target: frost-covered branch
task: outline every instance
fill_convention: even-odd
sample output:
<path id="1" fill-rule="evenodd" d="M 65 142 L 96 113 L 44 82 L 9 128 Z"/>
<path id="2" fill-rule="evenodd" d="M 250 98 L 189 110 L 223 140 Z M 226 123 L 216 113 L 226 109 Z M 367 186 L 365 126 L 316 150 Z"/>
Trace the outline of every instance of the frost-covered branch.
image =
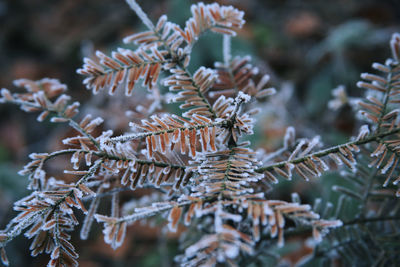
<path id="1" fill-rule="evenodd" d="M 21 206 L 26 206 L 29 208 L 22 208 L 17 205 L 16 210 L 22 211 L 17 217 L 13 219 L 0 236 L 0 247 L 4 247 L 9 242 L 22 233 L 26 228 L 35 223 L 44 215 L 59 208 L 62 204 L 66 210 L 68 205 L 77 207 L 85 211 L 85 209 L 81 203 L 79 194 L 76 192 L 81 192 L 82 185 L 91 177 L 92 177 L 102 164 L 102 160 L 98 160 L 87 172 L 82 178 L 77 181 L 74 185 L 66 186 L 67 190 L 51 191 L 47 191 L 37 194 L 34 193 L 25 199 L 23 199 L 19 202 Z M 69 191 L 68 188 L 72 188 Z"/>
<path id="2" fill-rule="evenodd" d="M 35 82 L 28 80 L 17 80 L 16 85 L 26 87 L 28 92 L 23 94 L 16 94 L 12 95 L 7 89 L 2 89 L 1 92 L 2 97 L 0 102 L 10 103 L 18 105 L 26 112 L 42 111 L 38 117 L 38 121 L 42 121 L 51 114 L 56 115 L 49 120 L 52 122 L 68 122 L 70 126 L 89 139 L 97 149 L 100 145 L 90 133 L 94 127 L 101 123 L 102 119 L 98 118 L 90 123 L 88 121 L 84 128 L 71 117 L 75 116 L 78 112 L 79 102 L 75 102 L 69 105 L 68 104 L 70 97 L 66 95 L 61 95 L 53 102 L 50 101 L 48 95 L 54 97 L 66 90 L 65 85 L 60 84 L 58 80 L 45 79 Z M 36 89 L 33 92 L 32 87 Z M 57 88 L 58 90 L 54 92 Z"/>
<path id="3" fill-rule="evenodd" d="M 373 142 L 378 141 L 382 138 L 394 135 L 400 132 L 400 128 L 394 128 L 394 129 L 382 133 L 374 134 L 358 140 L 352 141 L 339 145 L 308 154 L 302 157 L 295 158 L 290 160 L 283 161 L 267 165 L 256 169 L 255 172 L 262 173 L 266 171 L 272 171 L 276 168 L 280 168 L 284 167 L 289 164 L 297 164 L 305 162 L 309 160 L 313 160 L 315 158 L 320 158 L 336 153 L 340 152 L 340 150 L 349 146 L 353 146 L 353 145 L 357 146 L 367 144 Z"/>

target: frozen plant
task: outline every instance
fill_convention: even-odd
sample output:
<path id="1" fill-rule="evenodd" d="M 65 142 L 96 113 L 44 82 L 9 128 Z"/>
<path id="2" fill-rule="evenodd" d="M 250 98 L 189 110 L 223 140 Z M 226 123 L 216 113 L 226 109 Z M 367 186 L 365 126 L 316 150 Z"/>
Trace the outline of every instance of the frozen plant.
<path id="1" fill-rule="evenodd" d="M 394 34 L 391 41 L 392 57 L 383 64 L 372 64 L 381 74 L 362 74 L 363 80 L 356 85 L 367 90 L 365 97 L 358 101 L 359 111 L 366 124 L 360 127 L 359 135 L 345 143 L 323 149 L 320 137 L 296 139 L 294 127 L 288 127 L 281 149 L 268 155 L 257 155 L 253 146 L 243 138 L 252 134 L 258 102 L 275 93 L 275 89 L 268 86 L 269 75 L 260 75 L 257 69 L 251 65 L 249 57 L 231 57 L 230 40 L 245 23 L 242 12 L 231 6 L 198 3 L 191 6 L 192 17 L 188 19 L 184 28 L 169 21 L 164 14 L 155 25 L 134 0 L 126 0 L 148 29 L 124 38 L 124 42 L 133 49 L 119 48 L 109 56 L 97 51 L 97 59 L 85 58 L 83 67 L 76 72 L 86 77 L 83 82 L 94 94 L 106 89 L 111 95 L 123 89 L 127 97 L 134 97 L 136 85 L 140 80 L 152 95 L 154 91 L 167 96 L 174 103 L 180 103 L 181 114 L 162 113 L 157 106 L 166 104 L 161 101 L 155 106 L 143 104 L 136 110 L 145 115 L 140 123 L 131 122 L 129 131 L 121 135 L 115 135 L 112 130 L 98 131 L 104 119 L 88 115 L 78 115 L 79 102 L 71 102 L 65 85 L 54 79 L 34 81 L 23 79 L 15 81 L 15 85 L 24 89 L 23 93 L 12 93 L 6 89 L 1 90 L 1 102 L 18 104 L 25 112 L 39 112 L 38 121 L 42 121 L 49 117 L 52 123 L 66 123 L 76 131 L 76 136 L 62 139 L 65 149 L 47 153 L 35 153 L 30 155 L 31 160 L 19 174 L 29 176 L 31 194 L 15 203 L 14 209 L 20 213 L 0 232 L 1 257 L 3 264 L 9 265 L 5 250 L 6 244 L 22 233 L 31 240 L 32 257 L 42 253 L 50 254 L 49 266 L 78 266 L 78 254 L 70 240 L 70 232 L 79 227 L 75 214 L 81 212 L 85 215 L 80 227 L 80 238 L 87 239 L 94 220 L 103 225 L 104 240 L 115 250 L 124 242 L 127 229 L 133 222 L 159 216 L 165 219 L 165 224 L 172 233 L 179 227 L 188 232 L 182 239 L 182 254 L 175 257 L 176 263 L 186 266 L 244 265 L 244 261 L 261 254 L 273 246 L 284 247 L 286 229 L 291 234 L 312 232 L 315 253 L 304 259 L 303 264 L 319 258 L 332 260 L 353 250 L 342 247 L 370 244 L 371 233 L 399 233 L 399 227 L 391 223 L 399 219 L 399 203 L 395 195 L 400 196 L 400 190 L 392 188 L 399 182 L 400 134 L 399 99 L 400 91 L 400 35 Z M 323 208 L 300 203 L 298 195 L 294 193 L 292 202 L 270 199 L 264 184 L 276 184 L 281 178 L 291 180 L 293 176 L 303 177 L 305 181 L 341 167 L 343 165 L 343 175 L 354 180 L 358 191 L 337 186 L 332 189 L 342 193 L 341 204 L 350 201 L 361 204 L 359 212 L 352 220 L 346 221 L 340 217 L 340 205 L 332 216 Z M 192 74 L 188 69 L 193 46 L 207 30 L 222 35 L 224 62 L 217 62 L 214 69 L 201 67 Z M 70 155 L 70 162 L 63 171 L 76 177 L 72 184 L 46 174 L 46 161 L 63 155 Z M 123 190 L 140 190 L 151 188 L 155 193 L 120 204 L 119 193 Z M 371 247 L 372 256 L 377 250 L 383 265 L 398 262 L 399 256 L 381 247 Z M 111 194 L 111 210 L 106 214 L 98 214 L 100 199 Z M 366 227 L 354 230 L 359 238 L 355 238 L 349 227 L 360 224 Z M 390 214 L 381 212 L 389 202 L 392 208 Z M 385 201 L 373 202 L 370 197 L 380 195 Z M 166 78 L 160 82 L 160 73 L 165 73 Z M 321 209 L 325 218 L 318 214 Z"/>

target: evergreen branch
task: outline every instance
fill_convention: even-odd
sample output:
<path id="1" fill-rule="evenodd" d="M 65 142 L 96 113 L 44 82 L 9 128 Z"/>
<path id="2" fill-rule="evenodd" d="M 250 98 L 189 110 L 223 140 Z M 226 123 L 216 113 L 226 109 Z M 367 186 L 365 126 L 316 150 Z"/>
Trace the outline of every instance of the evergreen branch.
<path id="1" fill-rule="evenodd" d="M 155 161 L 138 159 L 134 159 L 122 157 L 119 157 L 115 155 L 111 155 L 106 153 L 107 152 L 99 151 L 90 151 L 82 149 L 65 149 L 67 150 L 62 150 L 51 153 L 45 156 L 43 160 L 44 162 L 49 160 L 55 157 L 67 154 L 72 154 L 77 152 L 79 153 L 83 153 L 87 154 L 90 153 L 100 158 L 120 161 L 118 160 L 127 161 L 134 161 L 144 165 L 152 165 L 152 164 L 157 167 L 165 168 L 169 167 L 173 169 L 184 169 L 187 167 L 181 165 L 166 163 L 168 162 Z"/>
<path id="2" fill-rule="evenodd" d="M 175 131 L 196 130 L 196 131 L 202 129 L 207 128 L 218 127 L 227 127 L 228 123 L 227 121 L 218 121 L 220 122 L 215 122 L 190 126 L 176 127 L 165 129 L 139 133 L 129 134 L 113 137 L 107 140 L 109 142 L 113 144 L 118 143 L 122 143 L 144 138 L 152 136 L 163 135 L 163 134 L 174 133 Z"/>
<path id="3" fill-rule="evenodd" d="M 188 63 L 188 59 L 187 55 L 185 56 L 178 57 L 177 53 L 172 48 L 172 44 L 167 43 L 166 39 L 162 38 L 161 34 L 153 29 L 149 29 L 152 30 L 155 36 L 157 36 L 162 45 L 168 52 L 168 53 L 172 59 L 172 62 L 177 63 L 176 68 L 182 72 L 183 72 L 183 74 L 187 76 L 191 82 L 191 86 L 195 88 L 197 92 L 197 96 L 201 98 L 201 100 L 207 108 L 207 109 L 210 113 L 212 116 L 212 118 L 217 118 L 216 114 L 208 100 L 204 94 L 201 89 L 201 85 L 197 84 L 193 76 L 187 67 Z"/>
<path id="4" fill-rule="evenodd" d="M 49 210 L 43 209 L 36 212 L 32 213 L 32 215 L 25 217 L 25 218 L 21 223 L 15 224 L 13 225 L 9 224 L 4 231 L 0 232 L 0 233 L 5 235 L 7 236 L 1 238 L 0 245 L 0 247 L 5 247 L 7 243 L 8 243 L 18 236 L 29 226 L 36 221 Z"/>
<path id="5" fill-rule="evenodd" d="M 149 207 L 137 208 L 138 212 L 134 212 L 133 214 L 122 217 L 117 219 L 116 223 L 120 223 L 124 222 L 131 223 L 135 221 L 152 217 L 162 212 L 164 212 L 172 209 L 176 207 L 181 207 L 189 205 L 193 203 L 193 201 L 188 200 L 186 201 L 179 202 L 157 203 L 153 203 L 153 205 Z M 157 205 L 160 204 L 160 206 Z"/>
<path id="6" fill-rule="evenodd" d="M 221 187 L 221 193 L 226 190 L 227 190 L 227 181 L 229 181 L 229 177 L 230 177 L 229 173 L 231 172 L 232 162 L 234 159 L 235 152 L 232 148 L 234 147 L 229 147 L 232 149 L 229 154 L 228 158 L 226 160 L 226 169 L 224 174 L 223 181 Z M 232 187 L 230 187 L 230 190 L 232 190 Z"/>
<path id="7" fill-rule="evenodd" d="M 70 118 L 69 119 L 69 125 L 79 132 L 80 133 L 89 139 L 93 144 L 96 148 L 100 150 L 100 145 L 92 135 L 87 132 L 75 121 Z"/>
<path id="8" fill-rule="evenodd" d="M 107 56 L 99 51 L 96 54 L 99 59 L 99 64 L 87 58 L 84 59 L 84 64 L 82 68 L 77 70 L 77 73 L 87 76 L 83 83 L 95 93 L 104 87 L 109 86 L 109 94 L 113 95 L 116 89 L 124 84 L 126 96 L 130 96 L 136 83 L 140 78 L 144 79 L 144 85 L 151 89 L 157 83 L 162 66 L 169 63 L 173 63 L 171 59 L 166 59 L 161 53 L 154 48 L 148 51 L 141 49 L 135 51 L 119 48 L 118 50 L 113 52 L 111 57 Z"/>
<path id="9" fill-rule="evenodd" d="M 184 166 L 176 164 L 172 164 L 164 162 L 158 161 L 147 160 L 135 159 L 135 163 L 136 162 L 143 165 L 153 165 L 157 167 L 165 168 L 178 169 L 186 169 L 186 166 Z M 98 153 L 97 156 L 102 157 L 100 156 L 105 156 L 106 158 L 114 160 L 130 160 L 128 159 L 120 158 L 115 156 L 111 156 L 104 153 Z"/>
<path id="10" fill-rule="evenodd" d="M 66 201 L 66 199 L 74 195 L 74 190 L 79 188 L 80 185 L 87 181 L 91 177 L 92 177 L 104 161 L 100 160 L 90 168 L 86 175 L 85 175 L 77 182 L 71 187 L 74 188 L 70 190 L 61 197 L 54 203 L 44 208 L 34 211 L 28 216 L 24 217 L 24 218 L 21 222 L 14 224 L 9 224 L 5 231 L 6 237 L 1 239 L 0 246 L 3 247 L 9 242 L 19 235 L 29 226 L 34 223 L 38 221 L 39 218 L 50 211 L 58 209 L 60 205 Z"/>
<path id="11" fill-rule="evenodd" d="M 115 68 L 111 68 L 109 67 L 104 70 L 102 74 L 98 73 L 97 75 L 92 75 L 95 77 L 102 76 L 106 76 L 110 74 L 115 73 L 126 70 L 129 70 L 133 68 L 138 69 L 146 67 L 148 65 L 152 65 L 163 64 L 172 63 L 172 60 L 168 60 L 170 59 L 166 60 L 157 60 L 145 61 L 137 63 L 131 62 L 129 64 L 125 65 L 120 65 L 120 67 Z"/>
<path id="12" fill-rule="evenodd" d="M 289 127 L 285 136 L 283 148 L 273 151 L 263 159 L 265 166 L 260 165 L 261 155 L 249 147 L 250 141 L 241 142 L 241 136 L 253 135 L 254 115 L 256 110 L 243 111 L 240 105 L 274 94 L 275 88 L 265 88 L 269 80 L 269 75 L 258 76 L 258 69 L 250 64 L 250 57 L 231 57 L 230 38 L 244 25 L 243 12 L 231 6 L 197 3 L 191 6 L 192 15 L 186 22 L 184 29 L 168 20 L 163 14 L 154 25 L 135 0 L 125 0 L 149 30 L 128 36 L 122 41 L 138 45 L 138 50 L 119 48 L 108 56 L 98 50 L 95 61 L 85 57 L 83 67 L 77 72 L 86 76 L 83 83 L 95 93 L 106 87 L 111 95 L 119 88 L 124 88 L 127 96 L 131 95 L 138 80 L 150 90 L 159 84 L 160 73 L 167 72 L 164 84 L 174 95 L 154 89 L 153 94 L 157 101 L 150 106 L 139 106 L 140 98 L 127 103 L 129 110 L 147 116 L 128 133 L 112 138 L 113 132 L 121 132 L 123 121 L 112 124 L 113 129 L 98 136 L 92 131 L 104 121 L 88 115 L 79 122 L 72 119 L 78 112 L 79 102 L 69 103 L 69 97 L 63 94 L 67 87 L 54 79 L 16 80 L 14 85 L 26 88 L 24 93 L 12 94 L 6 89 L 1 90 L 0 103 L 15 103 L 28 112 L 42 111 L 37 118 L 41 122 L 51 114 L 51 122 L 66 122 L 78 133 L 62 140 L 67 149 L 46 153 L 30 154 L 31 160 L 19 174 L 29 174 L 31 194 L 15 203 L 13 208 L 19 213 L 0 233 L 0 257 L 4 264 L 8 264 L 4 246 L 22 232 L 33 241 L 30 247 L 33 256 L 43 253 L 50 254 L 49 266 L 78 266 L 77 255 L 68 234 L 78 222 L 75 209 L 81 209 L 85 216 L 80 239 L 87 239 L 94 218 L 104 226 L 104 239 L 114 250 L 123 244 L 129 223 L 157 216 L 165 217 L 170 231 L 176 231 L 180 222 L 197 230 L 196 235 L 185 235 L 185 253 L 175 259 L 183 266 L 205 266 L 246 264 L 242 260 L 254 260 L 277 239 L 277 247 L 283 247 L 285 237 L 311 231 L 315 242 L 321 242 L 329 228 L 342 227 L 326 237 L 326 241 L 314 249 L 314 257 L 335 258 L 337 253 L 354 263 L 369 261 L 381 265 L 398 262 L 398 236 L 399 206 L 391 194 L 394 190 L 377 188 L 377 179 L 388 173 L 384 187 L 394 178 L 393 185 L 399 184 L 400 139 L 399 110 L 400 96 L 400 34 L 393 34 L 390 44 L 393 56 L 382 65 L 375 63 L 372 67 L 385 75 L 363 73 L 357 86 L 367 89 L 366 97 L 358 102 L 361 107 L 361 113 L 371 124 L 362 126 L 358 137 L 334 146 L 322 146 L 319 136 L 309 139 L 303 138 L 296 142 L 294 129 Z M 355 190 L 351 186 L 331 188 L 341 194 L 334 216 L 328 221 L 333 206 L 330 202 L 324 209 L 316 202 L 314 211 L 308 204 L 301 204 L 298 195 L 292 195 L 292 202 L 267 199 L 263 185 L 278 181 L 274 174 L 291 179 L 293 172 L 307 180 L 311 177 L 320 176 L 332 166 L 343 164 L 350 168 L 354 175 L 344 171 L 339 174 L 352 180 Z M 192 74 L 188 67 L 196 41 L 209 30 L 223 35 L 223 63 L 215 63 L 215 70 L 201 66 Z M 71 160 L 64 162 L 64 174 L 74 174 L 72 183 L 49 178 L 43 165 L 58 157 Z M 173 102 L 179 102 L 183 117 L 167 114 L 155 115 L 156 107 L 162 95 Z M 155 194 L 141 193 L 138 199 L 130 202 L 120 201 L 119 192 L 150 187 Z M 344 224 L 341 219 L 344 200 L 351 201 L 350 205 L 359 205 L 356 213 Z M 109 216 L 97 214 L 102 197 L 112 195 Z M 349 102 L 343 91 L 334 93 L 340 103 Z M 83 201 L 93 199 L 87 212 Z M 374 158 L 367 168 L 366 159 Z M 315 210 L 322 210 L 320 215 Z"/>
<path id="13" fill-rule="evenodd" d="M 344 148 L 348 146 L 355 145 L 361 145 L 377 141 L 382 138 L 396 134 L 400 132 L 400 128 L 395 128 L 386 132 L 374 134 L 367 137 L 363 139 L 359 140 L 352 141 L 319 151 L 306 155 L 307 156 L 297 158 L 290 160 L 278 162 L 270 165 L 255 169 L 255 172 L 262 173 L 266 171 L 271 171 L 275 168 L 280 168 L 285 166 L 288 164 L 297 164 L 302 163 L 315 157 L 320 158 L 326 156 L 330 154 L 339 152 L 341 148 Z"/>
<path id="14" fill-rule="evenodd" d="M 184 55 L 178 58 L 177 52 L 171 47 L 175 44 L 167 41 L 168 36 L 164 37 L 157 31 L 152 23 L 148 23 L 147 21 L 150 21 L 147 16 L 140 7 L 134 0 L 127 0 L 131 6 L 131 7 L 142 20 L 149 30 L 153 32 L 156 37 L 157 37 L 164 47 L 168 52 L 173 61 L 177 64 L 178 69 L 183 72 L 186 76 L 190 77 L 191 85 L 196 88 L 197 94 L 208 110 L 212 116 L 212 118 L 217 118 L 216 113 L 213 109 L 208 100 L 205 96 L 201 89 L 201 85 L 197 84 L 193 76 L 187 67 L 188 63 L 189 63 L 189 59 L 188 55 Z M 184 32 L 177 26 L 174 28 L 177 30 L 179 29 L 182 34 Z M 176 46 L 176 50 L 177 48 L 180 46 Z M 175 41 L 178 42 L 178 40 Z"/>
<path id="15" fill-rule="evenodd" d="M 360 218 L 356 219 L 346 222 L 343 223 L 343 226 L 360 224 L 364 224 L 374 222 L 396 221 L 400 221 L 400 217 L 399 216 L 389 217 L 391 216 L 387 217 L 365 218 Z M 306 225 L 303 225 L 305 226 L 288 229 L 287 229 L 284 234 L 286 238 L 292 237 L 295 236 L 300 236 L 311 232 L 313 228 Z M 270 244 L 269 243 L 264 246 L 260 247 L 259 250 L 262 251 L 266 249 L 266 248 L 270 246 Z M 332 247 L 328 249 L 327 248 L 326 252 L 331 252 L 333 247 Z M 355 240 L 352 240 L 348 243 L 350 243 Z M 264 237 L 263 240 L 265 240 Z"/>
<path id="16" fill-rule="evenodd" d="M 181 62 L 179 65 L 188 77 L 190 77 L 192 84 L 196 89 L 198 96 L 199 98 L 200 96 L 202 103 L 203 101 L 208 110 L 212 115 L 211 117 L 214 119 L 217 118 L 217 114 L 216 113 L 209 102 L 201 88 L 202 86 L 196 83 L 196 82 L 193 75 L 191 73 L 186 66 L 182 66 Z"/>
<path id="17" fill-rule="evenodd" d="M 94 165 L 90 167 L 88 171 L 82 178 L 77 181 L 73 187 L 77 189 L 78 189 L 80 185 L 84 183 L 91 177 L 92 177 L 99 168 L 103 162 L 103 160 L 98 160 Z M 61 198 L 53 205 L 52 206 L 53 209 L 58 208 L 60 204 L 64 202 L 66 198 L 72 196 L 74 193 L 74 189 L 72 189 Z"/>
<path id="18" fill-rule="evenodd" d="M 98 214 L 93 215 L 97 221 L 104 224 L 105 242 L 110 244 L 115 249 L 120 246 L 121 246 L 125 236 L 127 225 L 138 220 L 149 218 L 166 211 L 170 210 L 170 214 L 168 220 L 174 224 L 173 227 L 176 227 L 178 221 L 180 217 L 182 211 L 182 207 L 189 205 L 194 202 L 190 200 L 185 200 L 181 202 L 167 201 L 169 202 L 160 202 L 154 203 L 149 207 L 136 208 L 133 214 L 122 217 L 110 217 Z"/>
<path id="19" fill-rule="evenodd" d="M 399 216 L 395 216 L 393 217 L 389 216 L 387 217 L 363 218 L 359 218 L 346 222 L 343 223 L 343 226 L 364 224 L 371 223 L 375 223 L 391 221 L 400 221 L 400 217 Z M 341 247 L 362 241 L 358 235 L 356 239 L 352 239 L 339 242 L 332 246 L 330 246 L 326 249 L 319 249 L 319 247 L 316 248 L 314 254 L 315 252 L 315 257 L 322 257 L 327 254 L 332 252 Z M 369 235 L 372 233 L 368 233 Z"/>
<path id="20" fill-rule="evenodd" d="M 100 149 L 100 144 L 96 141 L 94 137 L 82 128 L 76 121 L 69 117 L 64 113 L 64 110 L 58 110 L 50 106 L 44 107 L 38 104 L 18 99 L 14 99 L 10 100 L 6 100 L 6 103 L 7 102 L 21 106 L 27 106 L 35 109 L 47 111 L 54 114 L 63 119 L 67 122 L 69 123 L 69 125 L 81 134 L 89 139 L 97 149 Z"/>

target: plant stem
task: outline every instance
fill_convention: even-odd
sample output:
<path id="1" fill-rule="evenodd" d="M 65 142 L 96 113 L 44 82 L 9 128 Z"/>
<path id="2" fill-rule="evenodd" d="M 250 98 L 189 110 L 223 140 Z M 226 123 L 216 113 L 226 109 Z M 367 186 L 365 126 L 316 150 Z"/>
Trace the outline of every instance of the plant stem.
<path id="1" fill-rule="evenodd" d="M 102 151 L 90 151 L 79 149 L 65 149 L 67 150 L 62 150 L 54 152 L 50 154 L 43 160 L 44 162 L 58 156 L 68 154 L 72 154 L 76 152 L 79 152 L 87 154 L 87 153 L 91 153 L 96 156 L 100 158 L 104 158 L 112 160 L 135 161 L 141 164 L 149 165 L 154 164 L 154 166 L 159 167 L 165 168 L 168 167 L 176 169 L 184 169 L 187 167 L 185 166 L 167 163 L 165 162 L 155 161 L 136 159 L 124 158 L 112 155 L 110 155 Z"/>
<path id="2" fill-rule="evenodd" d="M 314 157 L 320 158 L 326 156 L 330 154 L 339 152 L 340 149 L 350 145 L 361 145 L 369 143 L 374 141 L 378 141 L 378 139 L 386 137 L 400 132 L 400 127 L 394 129 L 390 131 L 375 134 L 363 139 L 349 142 L 332 147 L 312 153 L 307 155 L 303 157 L 297 158 L 290 160 L 278 162 L 273 164 L 256 169 L 255 172 L 262 173 L 266 171 L 270 171 L 275 168 L 279 168 L 283 167 L 287 164 L 296 164 L 304 162 Z"/>
<path id="3" fill-rule="evenodd" d="M 198 125 L 187 127 L 176 127 L 163 130 L 147 132 L 124 135 L 123 135 L 111 138 L 108 140 L 112 143 L 122 142 L 127 142 L 133 140 L 144 138 L 150 136 L 160 135 L 162 134 L 175 132 L 176 130 L 183 131 L 187 129 L 190 130 L 199 130 L 208 127 L 215 127 L 217 126 L 226 127 L 227 123 L 226 121 L 221 121 L 223 122 L 214 122 L 206 124 Z"/>

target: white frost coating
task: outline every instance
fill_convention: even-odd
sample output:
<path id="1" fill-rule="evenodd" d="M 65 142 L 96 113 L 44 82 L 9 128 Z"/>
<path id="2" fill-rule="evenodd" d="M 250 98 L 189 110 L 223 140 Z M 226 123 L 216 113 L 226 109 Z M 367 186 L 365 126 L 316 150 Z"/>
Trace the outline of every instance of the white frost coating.
<path id="1" fill-rule="evenodd" d="M 225 254 L 227 257 L 232 259 L 237 257 L 239 254 L 239 246 L 235 245 L 227 245 L 225 248 Z M 224 259 L 223 261 L 225 261 Z"/>
<path id="2" fill-rule="evenodd" d="M 360 76 L 362 79 L 367 79 L 370 74 L 368 73 L 361 73 Z"/>
<path id="3" fill-rule="evenodd" d="M 100 198 L 99 197 L 95 197 L 92 201 L 90 205 L 89 211 L 88 213 L 92 215 L 90 216 L 86 216 L 82 227 L 80 232 L 80 236 L 82 240 L 86 240 L 88 238 L 90 230 L 91 227 L 94 219 L 94 213 L 96 212 L 100 202 Z M 97 189 L 97 194 L 101 192 L 102 188 L 103 187 L 99 187 L 98 191 Z"/>
<path id="4" fill-rule="evenodd" d="M 266 88 L 268 89 L 264 89 L 260 91 L 255 95 L 257 98 L 261 98 L 269 96 L 276 94 L 276 92 L 277 92 L 275 88 Z"/>
<path id="5" fill-rule="evenodd" d="M 13 98 L 9 90 L 4 88 L 2 88 L 0 93 L 2 97 L 0 100 L 0 103 L 5 103 L 7 101 L 12 101 L 13 99 Z"/>
<path id="6" fill-rule="evenodd" d="M 382 85 L 376 81 L 374 80 L 370 83 L 373 85 L 377 87 L 382 87 Z"/>
<path id="7" fill-rule="evenodd" d="M 225 66 L 229 66 L 231 59 L 231 36 L 229 35 L 223 35 L 223 57 Z"/>
<path id="8" fill-rule="evenodd" d="M 386 118 L 395 117 L 398 119 L 398 117 L 397 117 L 400 112 L 400 109 L 393 109 L 393 110 L 386 114 L 385 116 Z"/>
<path id="9" fill-rule="evenodd" d="M 294 144 L 295 140 L 295 128 L 291 126 L 289 126 L 286 131 L 284 138 L 284 147 L 287 148 L 293 144 Z"/>
<path id="10" fill-rule="evenodd" d="M 191 246 L 188 247 L 185 251 L 185 255 L 189 257 L 194 255 L 203 249 L 207 247 L 211 244 L 218 241 L 218 237 L 215 235 L 208 235 L 204 237 L 199 241 Z"/>
<path id="11" fill-rule="evenodd" d="M 33 176 L 34 178 L 39 180 L 44 181 L 46 174 L 46 172 L 45 171 L 41 169 L 38 169 L 34 172 Z"/>
<path id="12" fill-rule="evenodd" d="M 100 117 L 98 117 L 94 119 L 84 128 L 90 128 L 100 125 L 102 122 L 103 124 L 104 119 Z"/>
<path id="13" fill-rule="evenodd" d="M 373 157 L 376 157 L 382 154 L 382 152 L 383 154 L 386 148 L 383 144 L 377 151 L 373 151 L 375 152 L 370 154 L 372 158 Z"/>
<path id="14" fill-rule="evenodd" d="M 320 159 L 319 163 L 320 163 L 324 171 L 328 171 L 330 169 L 328 165 L 321 159 Z"/>
<path id="15" fill-rule="evenodd" d="M 332 153 L 328 155 L 331 159 L 335 161 L 335 163 L 339 166 L 343 165 L 343 161 L 340 159 L 340 157 L 333 153 Z"/>
<path id="16" fill-rule="evenodd" d="M 293 152 L 292 153 L 288 159 L 289 161 L 293 159 L 300 151 L 303 145 L 306 143 L 305 140 L 300 140 L 300 141 Z"/>
<path id="17" fill-rule="evenodd" d="M 362 125 L 360 128 L 359 134 L 357 138 L 357 140 L 359 140 L 363 139 L 370 134 L 370 131 L 368 125 Z"/>
<path id="18" fill-rule="evenodd" d="M 399 51 L 397 50 L 399 45 L 400 35 L 399 33 L 394 33 L 390 42 L 391 50 L 392 50 L 392 54 L 395 60 L 398 61 L 400 60 L 400 58 Z"/>
<path id="19" fill-rule="evenodd" d="M 396 157 L 392 156 L 389 161 L 381 170 L 381 174 L 385 174 L 393 165 L 395 160 L 395 158 Z M 387 185 L 386 181 L 383 186 L 386 187 Z"/>
<path id="20" fill-rule="evenodd" d="M 364 82 L 360 81 L 356 83 L 356 86 L 359 88 L 363 88 L 363 86 Z"/>
<path id="21" fill-rule="evenodd" d="M 63 94 L 59 96 L 54 103 L 54 106 L 57 107 L 66 105 L 66 104 L 71 98 L 70 96 Z"/>
<path id="22" fill-rule="evenodd" d="M 131 8 L 148 28 L 153 31 L 155 31 L 155 27 L 146 14 L 136 2 L 135 0 L 127 0 L 126 2 L 128 3 Z"/>
<path id="23" fill-rule="evenodd" d="M 71 157 L 70 162 L 73 164 L 75 164 L 79 162 L 79 153 L 75 152 Z"/>
<path id="24" fill-rule="evenodd" d="M 310 152 L 311 152 L 313 148 L 315 148 L 319 143 L 320 145 L 320 138 L 321 140 L 320 136 L 315 136 L 308 144 L 307 148 L 301 153 L 300 154 L 301 158 L 302 157 L 306 155 Z"/>
<path id="25" fill-rule="evenodd" d="M 297 192 L 293 192 L 291 195 L 292 202 L 296 203 L 300 203 L 300 197 L 298 193 Z"/>
<path id="26" fill-rule="evenodd" d="M 231 220 L 235 222 L 239 222 L 242 221 L 242 216 L 238 214 L 233 214 L 225 212 L 223 212 L 219 215 L 223 218 L 227 220 Z"/>
<path id="27" fill-rule="evenodd" d="M 339 85 L 338 87 L 332 90 L 332 96 L 335 98 L 328 102 L 328 108 L 335 111 L 342 107 L 344 105 L 349 102 L 349 99 L 347 95 L 345 87 L 343 85 Z"/>
<path id="28" fill-rule="evenodd" d="M 32 153 L 27 156 L 31 159 L 42 159 L 48 156 L 50 154 L 46 153 Z"/>
<path id="29" fill-rule="evenodd" d="M 259 91 L 263 89 L 265 85 L 269 82 L 270 78 L 271 77 L 267 74 L 263 76 L 257 85 L 256 89 L 258 90 L 256 91 Z"/>
<path id="30" fill-rule="evenodd" d="M 73 190 L 74 192 L 74 196 L 75 194 L 78 198 L 82 198 L 83 196 L 83 192 L 80 190 L 76 188 L 74 188 Z"/>
<path id="31" fill-rule="evenodd" d="M 250 101 L 251 100 L 251 96 L 242 92 L 243 91 L 239 91 L 238 96 L 236 98 L 236 102 L 242 102 L 246 103 Z"/>
<path id="32" fill-rule="evenodd" d="M 222 219 L 220 215 L 222 214 L 222 207 L 220 203 L 217 204 L 217 209 L 215 213 L 214 224 L 215 231 L 216 233 L 220 233 L 223 232 L 222 221 Z"/>
<path id="33" fill-rule="evenodd" d="M 372 69 L 373 68 L 380 71 L 384 72 L 388 72 L 391 70 L 388 67 L 379 63 L 373 63 L 372 65 Z"/>
<path id="34" fill-rule="evenodd" d="M 336 97 L 342 97 L 346 95 L 346 93 L 344 85 L 339 85 L 338 87 L 333 90 L 332 91 L 332 95 Z"/>

